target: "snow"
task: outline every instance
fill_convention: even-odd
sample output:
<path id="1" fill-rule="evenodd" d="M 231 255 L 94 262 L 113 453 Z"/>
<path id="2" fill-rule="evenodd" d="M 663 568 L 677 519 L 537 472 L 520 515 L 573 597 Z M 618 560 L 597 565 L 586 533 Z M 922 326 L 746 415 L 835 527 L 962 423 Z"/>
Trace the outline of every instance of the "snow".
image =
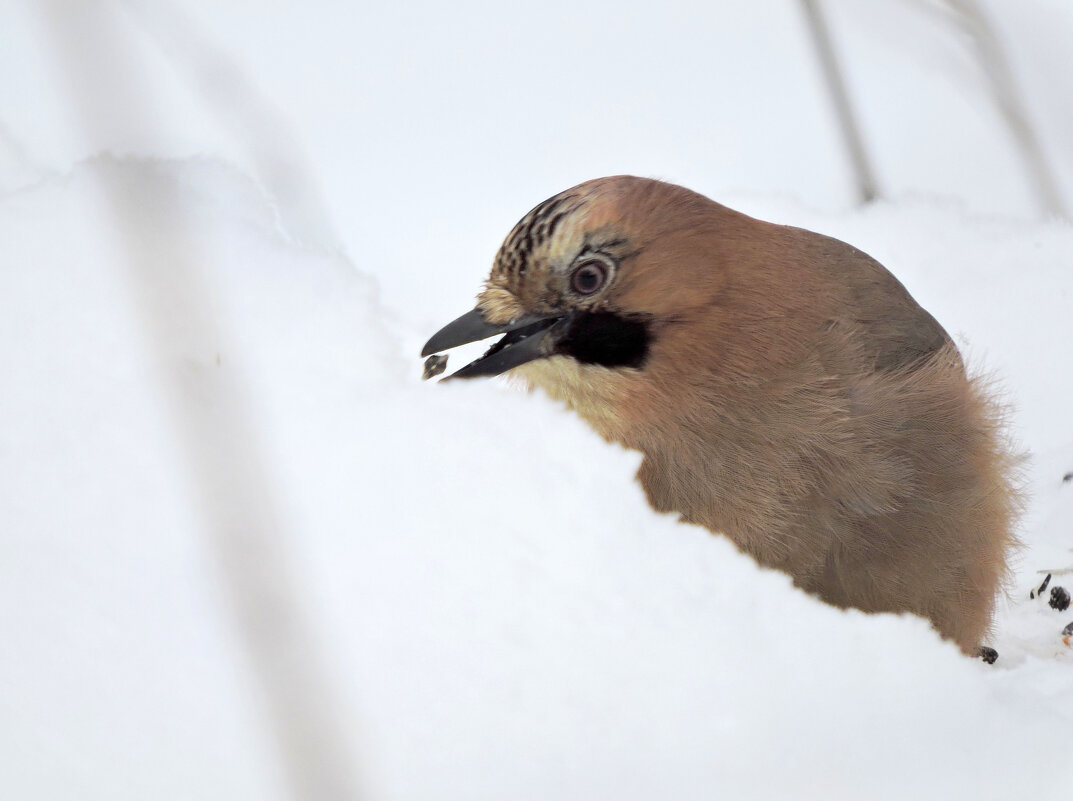
<path id="1" fill-rule="evenodd" d="M 899 56 L 895 33 L 920 29 L 912 11 L 830 2 L 858 84 L 881 81 L 863 108 L 889 199 L 857 210 L 799 20 L 788 4 L 673 5 L 664 11 L 552 3 L 524 10 L 470 3 L 397 9 L 275 3 L 75 4 L 52 2 L 0 8 L 0 340 L 0 629 L 0 792 L 6 799 L 287 798 L 289 783 L 273 680 L 257 657 L 291 647 L 324 690 L 298 700 L 335 725 L 346 770 L 367 799 L 428 799 L 1055 797 L 1067 782 L 1073 652 L 1058 635 L 1071 616 L 1028 596 L 1047 570 L 1072 567 L 1073 467 L 1070 224 L 1040 219 L 985 94 L 945 63 L 956 40 L 938 28 Z M 707 532 L 652 512 L 633 478 L 639 456 L 608 444 L 548 399 L 492 382 L 422 384 L 417 350 L 434 328 L 467 309 L 500 240 L 527 208 L 578 179 L 624 171 L 669 177 L 760 217 L 816 229 L 849 241 L 883 261 L 996 380 L 1011 407 L 1011 433 L 1028 454 L 1024 548 L 996 620 L 997 665 L 966 659 L 918 618 L 839 611 L 815 601 Z M 1012 35 L 1009 43 L 1071 203 L 1073 155 L 1039 67 L 1069 57 L 1054 38 L 1049 57 Z M 1012 32 L 1073 23 L 1061 4 L 989 5 Z M 250 618 L 244 604 L 263 582 L 296 610 L 274 607 Z M 942 137 L 922 132 L 941 113 Z M 869 56 L 869 37 L 889 44 Z"/>

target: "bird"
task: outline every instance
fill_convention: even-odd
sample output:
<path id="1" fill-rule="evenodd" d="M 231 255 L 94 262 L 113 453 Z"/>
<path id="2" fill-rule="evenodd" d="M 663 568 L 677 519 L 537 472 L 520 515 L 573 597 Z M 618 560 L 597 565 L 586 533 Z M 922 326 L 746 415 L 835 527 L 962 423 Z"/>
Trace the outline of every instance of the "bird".
<path id="1" fill-rule="evenodd" d="M 919 615 L 967 654 L 988 657 L 994 602 L 1007 580 L 1022 500 L 1017 476 L 1019 459 L 1005 430 L 1005 410 L 984 379 L 969 376 L 952 338 L 885 267 L 852 245 L 812 231 L 758 220 L 680 186 L 653 179 L 622 175 L 591 180 L 555 195 L 529 211 L 505 238 L 473 309 L 437 331 L 423 347 L 422 357 L 500 335 L 485 354 L 442 380 L 507 374 L 566 404 L 605 438 L 643 454 L 637 477 L 652 507 L 726 537 L 761 565 L 789 573 L 796 585 L 835 607 Z"/>

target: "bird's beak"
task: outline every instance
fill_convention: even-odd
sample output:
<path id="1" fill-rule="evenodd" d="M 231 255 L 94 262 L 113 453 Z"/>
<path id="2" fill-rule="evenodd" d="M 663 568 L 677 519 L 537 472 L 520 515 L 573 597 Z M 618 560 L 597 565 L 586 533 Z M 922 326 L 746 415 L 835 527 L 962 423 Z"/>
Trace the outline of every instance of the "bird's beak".
<path id="1" fill-rule="evenodd" d="M 504 324 L 493 324 L 486 321 L 480 309 L 474 309 L 448 324 L 430 338 L 421 352 L 422 357 L 500 334 L 507 335 L 498 341 L 481 357 L 446 378 L 466 378 L 497 375 L 527 362 L 552 355 L 556 346 L 569 321 L 562 315 L 528 315 Z"/>

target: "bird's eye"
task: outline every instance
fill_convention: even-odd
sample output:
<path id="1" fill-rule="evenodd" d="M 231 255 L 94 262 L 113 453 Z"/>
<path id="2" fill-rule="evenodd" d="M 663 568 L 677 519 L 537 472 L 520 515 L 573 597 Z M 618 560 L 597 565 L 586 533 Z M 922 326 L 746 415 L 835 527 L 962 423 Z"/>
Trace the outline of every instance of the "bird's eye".
<path id="1" fill-rule="evenodd" d="M 574 291 L 582 295 L 590 295 L 598 291 L 606 282 L 608 275 L 608 269 L 601 261 L 589 260 L 580 264 L 573 272 L 571 278 L 571 285 Z"/>

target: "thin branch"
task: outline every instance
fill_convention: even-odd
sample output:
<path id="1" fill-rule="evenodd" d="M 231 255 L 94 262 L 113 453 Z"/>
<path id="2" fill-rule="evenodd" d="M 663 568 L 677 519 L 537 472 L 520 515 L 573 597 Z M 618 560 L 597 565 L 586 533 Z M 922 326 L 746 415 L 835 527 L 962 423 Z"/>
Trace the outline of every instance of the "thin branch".
<path id="1" fill-rule="evenodd" d="M 811 35 L 837 116 L 839 124 L 852 166 L 860 202 L 865 203 L 873 201 L 878 195 L 877 185 L 859 127 L 851 104 L 841 68 L 818 0 L 801 0 Z"/>
<path id="2" fill-rule="evenodd" d="M 183 213 L 184 203 L 178 186 L 166 180 L 155 187 L 154 204 L 169 208 L 168 225 L 144 224 L 144 192 L 132 188 L 120 170 L 103 172 L 102 224 L 111 224 L 124 250 L 124 262 L 146 343 L 167 367 L 160 386 L 168 419 L 180 441 L 182 466 L 190 477 L 209 549 L 216 559 L 231 617 L 264 700 L 293 798 L 323 801 L 352 801 L 360 797 L 353 744 L 306 608 L 287 545 L 294 540 L 280 507 L 279 495 L 253 409 L 253 398 L 235 371 L 209 369 L 192 373 L 175 352 L 212 353 L 226 338 L 226 325 L 214 314 L 209 285 L 202 271 L 197 233 Z M 66 85 L 73 121 L 95 141 L 120 112 L 124 124 L 154 134 L 153 92 L 140 78 L 144 73 L 126 35 L 117 25 L 110 5 L 88 0 L 47 0 L 37 4 L 51 35 L 55 57 Z"/>
<path id="3" fill-rule="evenodd" d="M 993 98 L 1017 145 L 1032 189 L 1042 210 L 1048 214 L 1066 220 L 1069 216 L 1059 190 L 1052 177 L 1053 171 L 1048 163 L 1002 47 L 992 25 L 975 0 L 944 0 L 960 26 L 969 36 L 976 47 L 979 62 L 989 84 Z"/>

